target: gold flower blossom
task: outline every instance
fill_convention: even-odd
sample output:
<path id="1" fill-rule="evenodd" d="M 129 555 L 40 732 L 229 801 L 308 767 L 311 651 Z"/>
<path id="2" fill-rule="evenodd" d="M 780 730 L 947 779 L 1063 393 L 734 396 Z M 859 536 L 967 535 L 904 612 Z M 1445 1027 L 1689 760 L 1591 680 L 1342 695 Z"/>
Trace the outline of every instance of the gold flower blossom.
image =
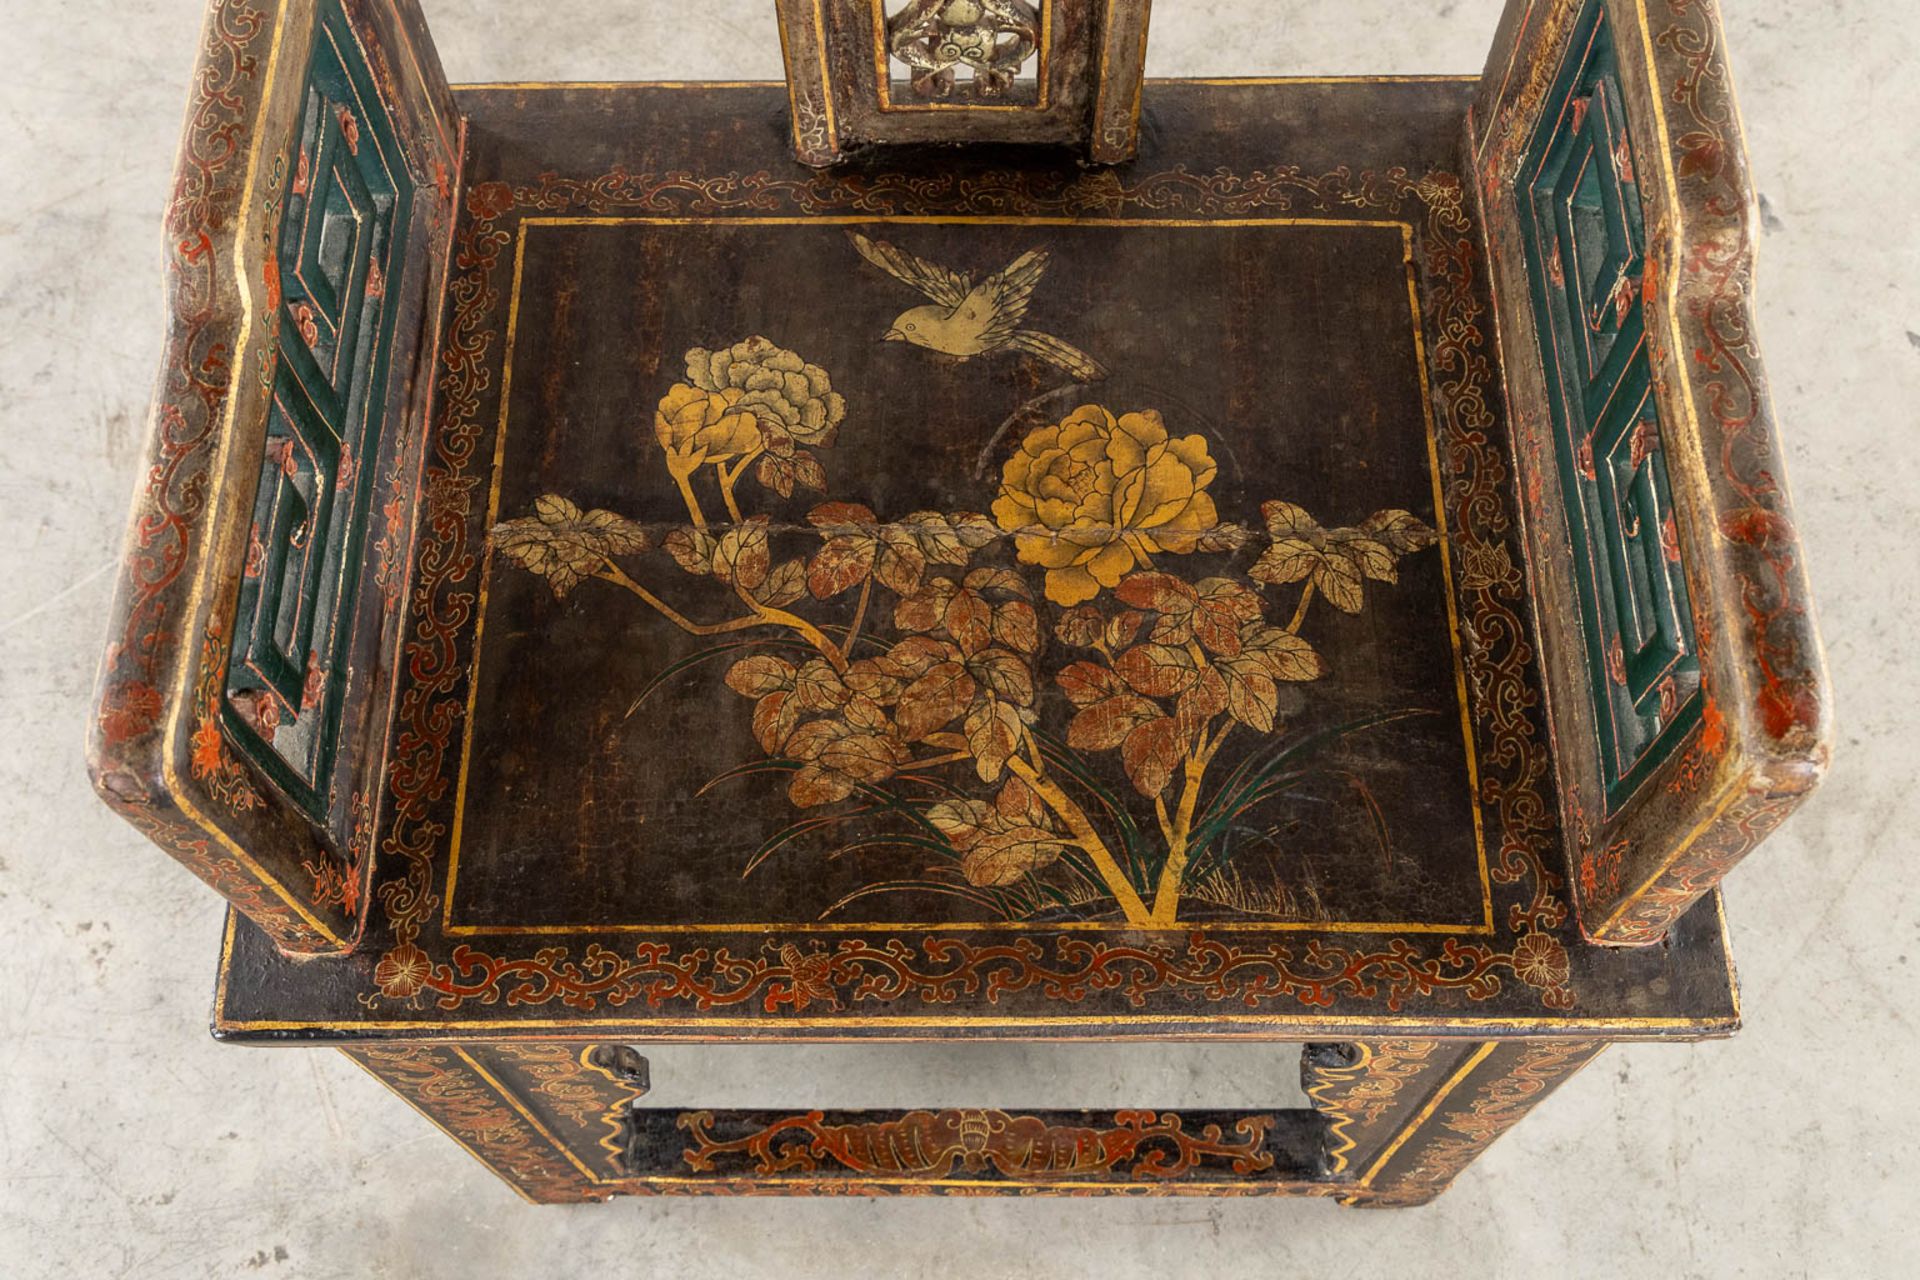
<path id="1" fill-rule="evenodd" d="M 1087 404 L 1059 423 L 1031 431 L 1004 467 L 1002 488 L 992 510 L 999 527 L 1013 534 L 1021 561 L 1046 568 L 1046 598 L 1068 607 L 1089 600 L 1157 553 L 1189 554 L 1195 549 L 1200 535 L 1217 523 L 1216 505 L 1205 491 L 1218 470 L 1201 435 L 1170 438 L 1158 412 L 1148 411 L 1115 416 L 1103 407 Z"/>
<path id="2" fill-rule="evenodd" d="M 677 475 L 689 474 L 705 463 L 718 463 L 758 451 L 762 445 L 762 434 L 753 413 L 741 405 L 743 391 L 732 386 L 708 392 L 685 383 L 675 383 L 659 403 L 654 424 L 656 437 L 668 456 L 670 471 Z"/>

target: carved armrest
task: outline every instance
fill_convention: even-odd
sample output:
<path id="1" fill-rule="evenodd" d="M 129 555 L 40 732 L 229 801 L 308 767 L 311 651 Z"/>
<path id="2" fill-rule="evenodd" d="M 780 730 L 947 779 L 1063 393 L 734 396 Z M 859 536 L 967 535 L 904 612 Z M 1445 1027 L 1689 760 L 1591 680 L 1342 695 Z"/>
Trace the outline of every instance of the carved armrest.
<path id="1" fill-rule="evenodd" d="M 1597 942 L 1651 943 L 1806 796 L 1826 767 L 1831 733 L 1828 692 L 1752 315 L 1754 203 L 1716 5 L 1709 0 L 1512 0 L 1472 108 L 1467 138 L 1485 212 L 1556 755 L 1581 925 Z"/>
<path id="2" fill-rule="evenodd" d="M 90 737 L 89 762 L 99 792 L 118 812 L 211 884 L 290 953 L 349 949 L 360 927 L 402 600 L 407 547 L 421 492 L 426 399 L 459 150 L 451 96 L 413 0 L 213 0 L 208 9 L 166 224 L 167 336 Z"/>

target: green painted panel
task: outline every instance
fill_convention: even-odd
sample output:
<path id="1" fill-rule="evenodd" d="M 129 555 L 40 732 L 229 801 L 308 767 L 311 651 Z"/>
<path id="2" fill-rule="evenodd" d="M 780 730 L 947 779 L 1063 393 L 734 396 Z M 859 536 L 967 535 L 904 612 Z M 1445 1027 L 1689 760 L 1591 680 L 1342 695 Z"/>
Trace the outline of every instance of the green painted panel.
<path id="1" fill-rule="evenodd" d="M 1579 610 L 1609 812 L 1619 807 L 1698 722 L 1703 702 L 1696 636 L 1682 567 L 1658 410 L 1653 397 L 1643 298 L 1645 234 L 1634 152 L 1625 112 L 1611 30 L 1600 0 L 1588 0 L 1516 185 L 1535 320 L 1548 384 L 1555 448 L 1579 595 Z"/>
<path id="2" fill-rule="evenodd" d="M 394 315 L 386 284 L 403 277 L 405 239 L 414 188 L 389 114 L 339 0 L 324 0 L 305 86 L 299 136 L 279 228 L 277 256 L 282 295 L 267 439 L 230 661 L 223 721 L 232 741 L 316 821 L 330 809 L 329 780 L 336 759 L 346 681 L 338 678 L 354 636 L 376 461 L 381 456 Z"/>

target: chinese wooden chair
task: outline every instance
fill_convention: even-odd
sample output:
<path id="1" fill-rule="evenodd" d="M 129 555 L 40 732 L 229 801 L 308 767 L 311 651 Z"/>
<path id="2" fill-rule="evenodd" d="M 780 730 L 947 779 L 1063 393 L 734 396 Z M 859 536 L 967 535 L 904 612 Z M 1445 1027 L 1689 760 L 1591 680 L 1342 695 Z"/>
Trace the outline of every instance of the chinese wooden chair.
<path id="1" fill-rule="evenodd" d="M 212 0 L 165 232 L 170 327 L 90 744 L 102 798 L 229 900 L 213 1031 L 239 1044 L 336 1044 L 534 1201 L 721 1191 L 1303 1192 L 1368 1206 L 1420 1203 L 1609 1041 L 1725 1036 L 1740 1016 L 1715 886 L 1813 787 L 1828 756 L 1828 697 L 1751 318 L 1752 198 L 1716 8 L 1709 0 L 1512 0 L 1481 77 L 1142 82 L 1147 0 L 780 0 L 786 85 L 447 85 L 414 0 Z M 643 1107 L 649 1041 L 1247 1037 L 1300 1045 L 1308 1109 L 1086 1111 L 688 1111 Z"/>

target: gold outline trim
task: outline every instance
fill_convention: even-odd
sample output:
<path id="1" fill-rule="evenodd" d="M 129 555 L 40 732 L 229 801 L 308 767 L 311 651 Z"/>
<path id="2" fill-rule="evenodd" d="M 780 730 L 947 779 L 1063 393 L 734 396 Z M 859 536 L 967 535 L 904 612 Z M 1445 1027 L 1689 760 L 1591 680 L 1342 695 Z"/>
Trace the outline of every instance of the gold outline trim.
<path id="1" fill-rule="evenodd" d="M 450 836 L 448 869 L 444 887 L 443 930 L 451 930 L 453 895 L 456 887 L 463 833 L 472 746 L 476 727 L 475 712 L 478 696 L 477 674 L 486 622 L 493 553 L 492 530 L 497 522 L 504 463 L 514 355 L 527 238 L 524 225 L 517 230 L 507 329 L 504 340 L 499 415 L 492 464 L 494 478 L 490 490 L 479 567 L 480 592 L 476 604 L 473 649 L 468 669 L 469 688 L 463 726 L 460 758 Z"/>
<path id="2" fill-rule="evenodd" d="M 833 109 L 833 87 L 830 79 L 829 62 L 821 0 L 814 0 L 816 53 L 819 60 L 819 75 L 822 97 L 822 108 L 826 122 L 828 149 L 838 151 L 839 137 Z"/>
<path id="3" fill-rule="evenodd" d="M 523 217 L 516 226 L 514 265 L 502 359 L 500 405 L 485 528 L 490 531 L 498 521 L 510 411 L 514 360 L 529 227 L 730 225 L 806 226 L 890 223 L 1102 227 L 1253 228 L 1290 227 L 1398 229 L 1409 304 L 1415 366 L 1443 572 L 1442 586 L 1468 781 L 1467 799 L 1483 907 L 1481 923 L 1349 921 L 1236 921 L 1222 932 L 1494 935 L 1496 931 L 1475 738 L 1462 648 L 1440 462 L 1410 221 L 1318 218 L 1159 219 L 1000 215 L 855 215 L 669 216 L 614 215 Z M 450 938 L 600 934 L 653 934 L 752 933 L 811 934 L 885 931 L 1130 932 L 1140 926 L 1097 921 L 1057 922 L 1043 925 L 1025 922 L 817 922 L 635 923 L 515 925 L 454 924 L 454 911 L 480 688 L 478 680 L 491 586 L 492 548 L 490 539 L 481 557 L 475 629 L 441 915 L 442 936 Z M 1192 923 L 1174 923 L 1158 932 L 1190 931 Z"/>

